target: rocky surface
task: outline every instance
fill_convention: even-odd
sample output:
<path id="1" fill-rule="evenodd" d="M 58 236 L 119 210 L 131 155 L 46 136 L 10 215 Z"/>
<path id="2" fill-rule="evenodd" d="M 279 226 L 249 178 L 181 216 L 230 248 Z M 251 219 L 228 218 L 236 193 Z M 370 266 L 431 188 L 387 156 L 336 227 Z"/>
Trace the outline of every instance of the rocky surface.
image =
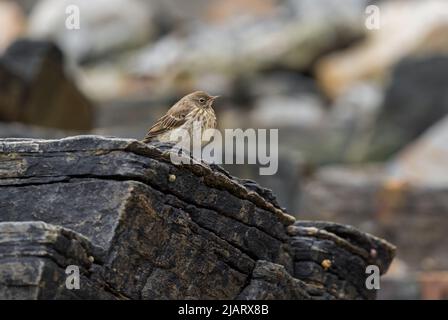
<path id="1" fill-rule="evenodd" d="M 172 165 L 162 146 L 146 146 L 137 141 L 93 136 L 79 136 L 60 140 L 0 139 L 0 286 L 0 298 L 53 299 L 78 298 L 127 299 L 372 299 L 376 292 L 364 290 L 365 266 L 376 263 L 384 274 L 392 260 L 395 248 L 386 242 L 348 227 L 329 223 L 297 222 L 279 207 L 272 193 L 250 181 L 234 178 L 218 167 L 199 163 L 179 166 Z M 78 265 L 81 271 L 80 290 L 65 289 L 65 268 L 69 265 Z M 331 266 L 322 267 L 323 260 L 330 261 Z"/>
<path id="2" fill-rule="evenodd" d="M 83 298 L 100 299 L 112 299 L 117 298 L 118 294 L 112 294 L 105 283 L 101 283 L 92 277 L 92 270 L 95 266 L 93 260 L 101 258 L 101 251 L 93 248 L 89 241 L 84 237 L 67 229 L 37 221 L 33 222 L 0 222 L 0 277 L 1 281 L 0 294 L 1 299 L 77 299 Z M 80 281 L 83 285 L 77 290 L 67 290 L 65 286 L 66 280 L 65 266 L 76 265 L 80 268 Z"/>
<path id="3" fill-rule="evenodd" d="M 382 275 L 386 272 L 389 265 L 383 262 L 392 260 L 394 253 L 394 248 L 384 241 L 368 234 L 364 234 L 352 227 L 328 222 L 308 221 L 298 221 L 293 225 L 288 227 L 288 231 L 291 236 L 290 244 L 293 252 L 294 270 L 294 276 L 307 282 L 315 285 L 321 290 L 325 288 L 324 296 L 339 299 L 374 299 L 377 292 L 365 288 L 365 280 L 366 265 L 377 265 Z"/>

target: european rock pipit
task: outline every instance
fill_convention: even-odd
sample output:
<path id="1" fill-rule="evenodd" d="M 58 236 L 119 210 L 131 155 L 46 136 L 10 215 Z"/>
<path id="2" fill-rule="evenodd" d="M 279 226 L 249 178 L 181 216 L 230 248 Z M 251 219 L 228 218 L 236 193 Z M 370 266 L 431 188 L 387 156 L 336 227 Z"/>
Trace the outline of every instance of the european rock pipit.
<path id="1" fill-rule="evenodd" d="M 216 118 L 215 113 L 212 107 L 214 100 L 219 96 L 212 96 L 202 91 L 197 91 L 185 96 L 170 108 L 165 115 L 160 118 L 149 130 L 142 142 L 147 143 L 154 141 L 165 142 L 173 142 L 174 131 L 181 130 L 188 133 L 193 138 L 193 129 L 197 127 L 196 122 L 203 133 L 207 129 L 214 129 L 216 126 Z"/>

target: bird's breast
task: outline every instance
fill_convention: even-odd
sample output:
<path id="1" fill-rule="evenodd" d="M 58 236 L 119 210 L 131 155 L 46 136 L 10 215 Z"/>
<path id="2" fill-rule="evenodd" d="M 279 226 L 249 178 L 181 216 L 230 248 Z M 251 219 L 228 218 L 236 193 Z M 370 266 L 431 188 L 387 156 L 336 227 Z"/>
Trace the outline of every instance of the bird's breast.
<path id="1" fill-rule="evenodd" d="M 210 129 L 214 129 L 216 126 L 216 117 L 213 109 L 211 108 L 197 108 L 196 110 L 192 111 L 188 118 L 189 122 L 193 123 L 194 122 L 200 122 L 201 124 L 202 130 Z"/>

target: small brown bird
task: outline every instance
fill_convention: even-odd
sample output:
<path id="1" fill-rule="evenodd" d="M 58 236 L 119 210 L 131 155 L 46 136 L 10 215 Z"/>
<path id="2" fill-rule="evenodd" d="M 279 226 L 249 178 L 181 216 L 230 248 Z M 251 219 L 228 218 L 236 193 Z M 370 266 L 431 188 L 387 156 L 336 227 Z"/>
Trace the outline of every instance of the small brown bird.
<path id="1" fill-rule="evenodd" d="M 171 137 L 174 130 L 182 129 L 187 131 L 192 138 L 193 130 L 193 122 L 199 122 L 201 126 L 201 130 L 212 129 L 216 128 L 216 118 L 215 113 L 212 107 L 214 100 L 219 96 L 212 96 L 202 91 L 197 91 L 185 96 L 169 109 L 167 113 L 158 120 L 156 122 L 149 130 L 142 142 L 147 143 L 153 141 L 168 142 L 173 141 Z"/>

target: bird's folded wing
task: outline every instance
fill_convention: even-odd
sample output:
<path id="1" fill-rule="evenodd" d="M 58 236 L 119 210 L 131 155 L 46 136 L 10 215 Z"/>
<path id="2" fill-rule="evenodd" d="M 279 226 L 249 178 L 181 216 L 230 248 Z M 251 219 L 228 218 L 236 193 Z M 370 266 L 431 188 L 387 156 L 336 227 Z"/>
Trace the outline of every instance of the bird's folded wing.
<path id="1" fill-rule="evenodd" d="M 190 110 L 182 105 L 176 105 L 171 109 L 169 110 L 167 114 L 162 117 L 151 127 L 143 140 L 144 143 L 151 141 L 155 137 L 159 135 L 167 132 L 173 129 L 178 128 L 186 122 L 186 117 Z"/>

